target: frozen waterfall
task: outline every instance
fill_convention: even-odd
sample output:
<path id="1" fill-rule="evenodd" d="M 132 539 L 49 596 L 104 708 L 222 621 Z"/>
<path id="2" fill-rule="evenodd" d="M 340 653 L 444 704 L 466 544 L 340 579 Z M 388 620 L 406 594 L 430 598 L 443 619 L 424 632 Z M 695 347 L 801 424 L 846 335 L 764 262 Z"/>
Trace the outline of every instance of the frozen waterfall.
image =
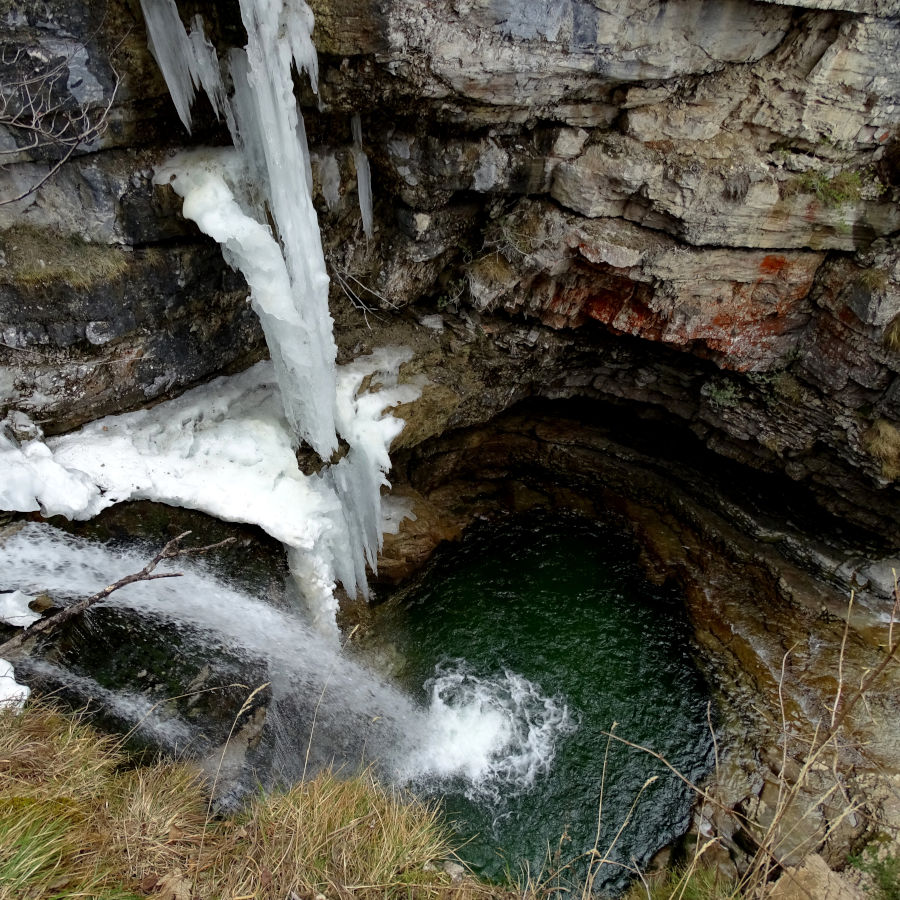
<path id="1" fill-rule="evenodd" d="M 328 305 L 328 277 L 311 191 L 311 167 L 303 122 L 294 94 L 293 69 L 307 73 L 316 88 L 317 60 L 311 37 L 313 17 L 304 0 L 241 0 L 241 13 L 248 37 L 247 48 L 228 53 L 233 96 L 226 96 L 216 54 L 197 16 L 188 35 L 173 0 L 141 0 L 152 47 L 183 122 L 190 129 L 190 107 L 196 90 L 203 88 L 231 131 L 234 148 L 184 151 L 156 171 L 156 182 L 170 184 L 184 200 L 183 214 L 220 243 L 226 260 L 246 276 L 252 305 L 260 319 L 272 360 L 235 377 L 221 378 L 149 410 L 108 417 L 69 435 L 43 441 L 38 429 L 18 441 L 0 427 L 0 463 L 11 475 L 0 487 L 0 508 L 89 518 L 116 501 L 148 499 L 202 510 L 223 519 L 257 524 L 284 543 L 297 584 L 323 629 L 334 632 L 335 584 L 339 580 L 350 594 L 366 593 L 366 566 L 375 567 L 383 533 L 396 516 L 383 510 L 381 494 L 390 465 L 388 449 L 404 423 L 385 413 L 386 408 L 415 399 L 420 388 L 397 383 L 397 371 L 409 355 L 401 348 L 383 348 L 346 366 L 336 367 L 336 347 Z M 326 464 L 317 475 L 302 474 L 295 453 L 305 441 Z M 341 459 L 332 463 L 339 435 L 350 448 Z M 361 154 L 361 133 L 357 121 L 353 136 Z"/>

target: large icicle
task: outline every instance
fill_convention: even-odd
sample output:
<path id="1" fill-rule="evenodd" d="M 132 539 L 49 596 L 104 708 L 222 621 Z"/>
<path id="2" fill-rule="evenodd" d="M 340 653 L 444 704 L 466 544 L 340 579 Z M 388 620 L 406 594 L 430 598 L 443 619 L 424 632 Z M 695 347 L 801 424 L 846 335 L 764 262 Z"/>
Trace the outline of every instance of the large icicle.
<path id="1" fill-rule="evenodd" d="M 362 146 L 362 127 L 359 113 L 352 116 L 351 125 L 353 140 L 353 154 L 356 171 L 359 202 L 363 228 L 366 237 L 371 238 L 374 232 L 373 223 L 373 202 L 372 197 L 371 174 L 368 158 Z"/>
<path id="2" fill-rule="evenodd" d="M 205 36 L 201 16 L 195 16 L 190 35 L 185 31 L 174 0 L 140 0 L 147 27 L 150 50 L 163 75 L 182 123 L 190 134 L 192 125 L 191 108 L 196 90 L 202 87 L 207 94 L 217 116 L 225 116 L 232 128 L 231 115 L 215 49 Z"/>
<path id="3" fill-rule="evenodd" d="M 244 274 L 273 359 L 231 379 L 222 378 L 157 407 L 92 423 L 78 432 L 42 442 L 39 435 L 22 445 L 0 434 L 0 456 L 24 475 L 17 492 L 0 492 L 0 504 L 87 519 L 115 501 L 147 499 L 199 509 L 224 519 L 256 523 L 285 544 L 293 574 L 322 628 L 334 632 L 335 583 L 338 579 L 349 593 L 366 592 L 366 566 L 375 567 L 386 525 L 381 497 L 390 465 L 389 446 L 404 424 L 383 413 L 387 407 L 415 399 L 419 387 L 397 384 L 397 369 L 410 356 L 405 350 L 384 349 L 338 369 L 328 301 L 328 278 L 312 197 L 311 167 L 304 126 L 294 95 L 292 68 L 307 72 L 315 88 L 318 64 L 311 38 L 312 15 L 304 0 L 240 0 L 248 39 L 246 51 L 232 51 L 229 58 L 235 93 L 230 102 L 221 89 L 218 64 L 198 17 L 188 37 L 172 0 L 141 0 L 155 52 L 182 118 L 188 126 L 194 89 L 202 86 L 228 121 L 236 148 L 185 152 L 158 169 L 157 182 L 170 184 L 184 198 L 184 214 L 221 244 L 226 259 Z M 338 445 L 337 432 L 350 444 L 346 456 L 312 477 L 301 473 L 296 458 L 298 439 L 306 441 L 327 464 Z M 364 219 L 371 220 L 367 181 L 359 175 Z M 362 153 L 358 118 L 353 125 L 356 150 Z"/>
<path id="4" fill-rule="evenodd" d="M 170 181 L 185 201 L 184 213 L 225 247 L 230 261 L 246 275 L 275 365 L 285 411 L 295 433 L 327 460 L 337 447 L 335 416 L 335 347 L 328 304 L 328 278 L 311 191 L 311 166 L 303 124 L 294 95 L 293 67 L 308 74 L 315 89 L 317 81 L 317 58 L 311 35 L 314 19 L 304 0 L 242 0 L 241 13 L 248 36 L 247 51 L 232 51 L 229 60 L 235 92 L 231 106 L 226 103 L 228 123 L 242 164 L 233 159 L 224 169 L 210 156 L 204 159 L 189 155 L 158 173 L 158 181 Z M 141 0 L 153 43 L 162 45 L 157 57 L 180 114 L 193 98 L 193 85 L 206 87 L 214 67 L 198 48 L 211 47 L 202 36 L 202 23 L 195 20 L 191 36 L 187 36 L 172 0 Z M 266 223 L 266 209 L 270 213 L 277 232 L 273 237 Z M 264 289 L 265 271 L 271 271 L 273 286 Z M 272 259 L 272 246 L 283 257 L 279 264 Z M 262 262 L 254 254 L 267 243 Z"/>
<path id="5" fill-rule="evenodd" d="M 335 433 L 335 348 L 327 306 L 327 275 L 321 274 L 325 281 L 325 323 L 318 321 L 323 312 L 311 310 L 302 301 L 309 297 L 298 290 L 282 247 L 266 225 L 259 223 L 238 201 L 236 193 L 246 176 L 243 162 L 235 151 L 208 150 L 182 154 L 157 171 L 156 181 L 170 184 L 184 199 L 183 214 L 222 245 L 227 261 L 242 272 L 251 288 L 250 302 L 259 317 L 273 361 L 285 411 L 294 434 L 306 441 L 324 459 L 328 459 L 338 445 Z M 323 330 L 327 341 L 324 351 L 321 344 Z M 316 226 L 315 239 L 321 253 Z M 249 199 L 244 197 L 244 206 L 249 208 Z"/>
<path id="6" fill-rule="evenodd" d="M 295 343 L 300 336 L 294 333 L 285 340 L 275 337 L 285 370 L 278 375 L 289 421 L 325 460 L 338 447 L 335 432 L 335 367 L 336 347 L 332 333 L 333 323 L 328 308 L 328 278 L 311 189 L 311 166 L 304 128 L 294 94 L 293 67 L 308 74 L 314 90 L 317 86 L 318 62 L 312 39 L 313 16 L 304 0 L 241 0 L 241 14 L 248 36 L 245 70 L 237 53 L 232 54 L 232 76 L 235 86 L 236 144 L 247 151 L 251 172 L 276 224 L 291 285 L 291 297 L 303 328 L 302 344 Z"/>

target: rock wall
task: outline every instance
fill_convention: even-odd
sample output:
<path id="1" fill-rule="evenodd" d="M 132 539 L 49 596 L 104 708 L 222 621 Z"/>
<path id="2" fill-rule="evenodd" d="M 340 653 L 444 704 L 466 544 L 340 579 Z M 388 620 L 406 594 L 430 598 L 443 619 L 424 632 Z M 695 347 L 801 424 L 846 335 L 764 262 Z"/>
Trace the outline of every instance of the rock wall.
<path id="1" fill-rule="evenodd" d="M 900 4 L 895 0 L 801 0 L 797 2 L 606 0 L 314 0 L 321 66 L 320 97 L 301 95 L 315 156 L 314 176 L 332 282 L 332 307 L 344 359 L 399 334 L 419 351 L 408 371 L 431 379 L 405 441 L 488 420 L 527 396 L 586 397 L 637 407 L 663 422 L 687 426 L 718 454 L 801 482 L 825 508 L 894 544 L 900 516 L 900 164 Z M 204 237 L 180 217 L 171 191 L 151 186 L 152 168 L 174 148 L 227 139 L 204 102 L 192 136 L 179 123 L 150 55 L 137 0 L 111 0 L 103 9 L 70 0 L 2 0 L 0 11 L 9 39 L 2 85 L 0 198 L 14 199 L 53 173 L 39 189 L 0 208 L 0 413 L 19 408 L 52 432 L 169 395 L 220 371 L 242 367 L 265 352 L 258 328 L 246 311 L 246 288 Z M 10 118 L 18 88 L 36 78 L 87 133 L 75 147 L 64 132 L 28 149 L 29 133 Z M 373 172 L 376 220 L 371 241 L 362 235 L 349 122 L 359 112 Z M 244 42 L 236 3 L 180 2 L 185 19 L 200 11 L 220 49 Z"/>

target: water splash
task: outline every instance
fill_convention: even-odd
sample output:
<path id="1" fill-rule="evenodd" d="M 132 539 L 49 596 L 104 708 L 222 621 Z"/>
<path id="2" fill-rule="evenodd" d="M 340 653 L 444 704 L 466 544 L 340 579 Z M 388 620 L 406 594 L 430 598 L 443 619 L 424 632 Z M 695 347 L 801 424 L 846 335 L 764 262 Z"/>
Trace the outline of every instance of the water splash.
<path id="1" fill-rule="evenodd" d="M 502 675 L 479 676 L 463 659 L 441 664 L 425 687 L 429 697 L 426 728 L 422 743 L 399 767 L 398 774 L 409 781 L 429 783 L 432 788 L 440 783 L 462 779 L 466 782 L 465 793 L 467 797 L 495 803 L 531 788 L 551 767 L 560 738 L 576 729 L 577 725 L 562 697 L 545 697 L 538 686 L 522 676 L 505 669 Z"/>

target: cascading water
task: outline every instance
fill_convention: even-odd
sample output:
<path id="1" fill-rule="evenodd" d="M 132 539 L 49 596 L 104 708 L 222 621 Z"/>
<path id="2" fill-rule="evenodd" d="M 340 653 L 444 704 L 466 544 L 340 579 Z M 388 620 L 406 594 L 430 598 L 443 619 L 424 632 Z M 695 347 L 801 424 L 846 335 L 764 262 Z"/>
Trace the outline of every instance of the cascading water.
<path id="1" fill-rule="evenodd" d="M 572 726 L 564 701 L 542 695 L 537 686 L 513 674 L 473 682 L 458 668 L 438 673 L 432 701 L 424 704 L 375 675 L 292 610 L 279 609 L 221 580 L 200 563 L 162 563 L 159 571 L 182 571 L 182 577 L 129 585 L 117 592 L 87 619 L 106 636 L 103 617 L 126 612 L 137 617 L 133 641 L 172 626 L 189 635 L 190 652 L 206 666 L 219 665 L 238 675 L 252 673 L 256 685 L 267 682 L 265 731 L 261 745 L 247 760 L 248 768 L 231 788 L 232 792 L 258 784 L 289 783 L 322 766 L 375 765 L 384 777 L 398 784 L 424 778 L 462 777 L 475 791 L 487 794 L 505 787 L 526 788 L 551 763 L 558 738 Z M 32 595 L 45 590 L 59 601 L 86 596 L 145 565 L 146 555 L 133 548 L 116 548 L 74 537 L 45 524 L 29 523 L 0 541 L 1 587 Z M 88 671 L 86 654 L 80 649 L 61 659 L 24 659 L 20 672 L 28 680 L 64 688 L 78 702 L 90 701 L 161 746 L 201 757 L 215 749 L 191 720 L 173 712 L 167 695 L 149 696 L 100 684 L 101 673 Z M 130 645 L 121 652 L 133 675 L 148 664 Z M 114 646 L 104 639 L 102 653 L 108 659 L 116 653 Z M 240 669 L 227 668 L 231 658 Z"/>

